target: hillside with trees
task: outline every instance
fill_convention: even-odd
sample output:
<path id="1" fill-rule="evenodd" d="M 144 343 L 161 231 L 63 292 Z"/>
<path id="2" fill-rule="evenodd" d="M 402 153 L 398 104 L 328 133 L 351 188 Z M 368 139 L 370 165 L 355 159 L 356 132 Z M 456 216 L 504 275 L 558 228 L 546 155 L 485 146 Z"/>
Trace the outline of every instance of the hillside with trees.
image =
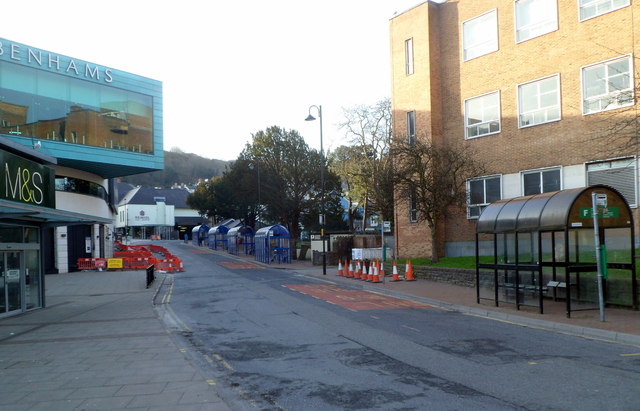
<path id="1" fill-rule="evenodd" d="M 221 176 L 229 163 L 228 161 L 207 158 L 199 156 L 195 154 L 182 152 L 181 150 L 174 148 L 170 151 L 165 151 L 165 165 L 164 170 L 162 170 L 123 177 L 122 181 L 130 184 L 150 187 L 169 188 L 175 184 L 191 184 L 195 185 L 199 180 L 209 179 L 213 177 Z"/>

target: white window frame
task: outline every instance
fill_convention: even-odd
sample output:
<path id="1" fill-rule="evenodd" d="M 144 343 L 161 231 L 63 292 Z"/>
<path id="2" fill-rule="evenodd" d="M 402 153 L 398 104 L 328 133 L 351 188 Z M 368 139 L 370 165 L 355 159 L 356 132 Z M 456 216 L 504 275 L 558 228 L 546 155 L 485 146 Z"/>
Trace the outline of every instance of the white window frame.
<path id="1" fill-rule="evenodd" d="M 407 76 L 414 74 L 414 66 L 413 43 L 413 38 L 408 38 L 410 39 L 405 40 L 405 73 Z"/>
<path id="2" fill-rule="evenodd" d="M 484 209 L 490 204 L 487 200 L 486 181 L 492 179 L 499 178 L 500 190 L 499 200 L 503 198 L 503 180 L 502 175 L 492 175 L 475 178 L 467 180 L 467 219 L 478 219 Z M 471 204 L 471 183 L 476 181 L 483 181 L 483 191 L 484 203 L 475 203 Z M 471 216 L 471 207 L 479 207 L 480 211 L 477 216 Z"/>
<path id="3" fill-rule="evenodd" d="M 515 0 L 514 5 L 515 37 L 516 43 L 520 43 L 558 30 L 558 9 L 557 0 Z M 553 2 L 553 15 L 551 19 L 538 21 L 522 27 L 518 21 L 518 5 L 527 2 L 537 2 L 535 1 L 542 2 L 541 6 L 546 7 L 545 1 Z M 520 33 L 525 30 L 529 30 L 531 34 L 525 38 L 520 38 Z"/>
<path id="4" fill-rule="evenodd" d="M 537 79 L 517 85 L 518 120 L 518 128 L 526 128 L 548 123 L 562 120 L 561 99 L 561 92 L 560 73 Z M 557 104 L 558 105 L 540 108 L 540 100 L 541 94 L 539 88 L 539 83 L 552 78 L 556 78 Z M 537 91 L 538 107 L 536 110 L 532 110 L 525 112 L 522 111 L 522 93 L 523 87 L 534 83 L 538 83 Z M 523 124 L 523 116 L 529 114 L 533 114 L 545 111 L 545 121 L 539 122 L 534 121 L 530 124 Z M 557 108 L 559 114 L 559 118 L 549 120 L 548 117 L 547 111 L 554 108 Z"/>
<path id="5" fill-rule="evenodd" d="M 635 105 L 634 84 L 635 84 L 633 58 L 631 54 L 621 56 L 582 67 L 581 72 L 582 104 L 582 111 L 583 115 L 588 115 L 607 111 L 630 106 Z M 608 99 L 617 99 L 620 101 L 616 104 L 609 104 L 604 107 L 597 110 L 587 112 L 587 103 L 586 93 L 587 89 L 585 79 L 585 75 L 588 70 L 601 66 L 607 67 L 611 64 L 625 59 L 628 59 L 629 69 L 629 87 L 621 90 L 607 91 L 606 93 L 587 99 L 590 101 L 595 100 L 604 101 Z M 606 80 L 607 89 L 610 82 Z M 607 80 L 613 76 L 607 75 Z"/>
<path id="6" fill-rule="evenodd" d="M 463 22 L 461 32 L 463 61 L 468 61 L 499 50 L 498 28 L 497 9 L 493 9 Z M 494 26 L 489 34 L 493 37 L 483 41 L 477 41 L 477 40 L 470 44 L 467 40 L 470 40 L 464 28 L 467 28 L 474 24 L 491 24 Z M 471 53 L 472 49 L 476 52 Z"/>
<path id="7" fill-rule="evenodd" d="M 638 207 L 638 160 L 636 156 L 628 156 L 626 157 L 621 157 L 595 161 L 585 163 L 585 185 L 591 185 L 589 178 L 589 173 L 604 170 L 609 170 L 622 169 L 627 168 L 630 164 L 633 168 L 633 175 L 634 181 L 632 182 L 633 192 L 633 198 L 627 198 L 621 190 L 617 189 L 625 198 L 629 204 L 630 207 L 634 208 Z"/>
<path id="8" fill-rule="evenodd" d="M 539 192 L 536 194 L 546 193 L 543 189 L 543 181 L 542 174 L 546 172 L 553 171 L 559 171 L 559 177 L 560 185 L 559 189 L 562 190 L 563 186 L 564 186 L 562 168 L 561 166 L 555 166 L 553 167 L 548 167 L 539 169 L 525 170 L 520 172 L 521 191 L 521 195 L 525 197 L 525 185 L 524 181 L 525 175 L 534 174 L 540 174 L 540 181 Z"/>
<path id="9" fill-rule="evenodd" d="M 407 143 L 409 144 L 413 144 L 415 143 L 416 135 L 416 114 L 415 110 L 410 111 L 406 112 L 407 130 Z M 411 132 L 411 125 L 413 128 L 413 132 Z"/>
<path id="10" fill-rule="evenodd" d="M 500 89 L 495 91 L 489 92 L 484 94 L 468 98 L 464 100 L 464 119 L 465 139 L 472 139 L 500 133 L 501 131 L 501 100 Z M 483 118 L 481 122 L 473 125 L 468 125 L 468 103 L 473 100 L 486 98 L 493 95 L 497 95 L 498 119 L 489 119 Z M 497 121 L 498 125 L 498 131 L 489 131 L 488 133 L 469 136 L 469 126 L 477 126 L 485 124 L 489 124 L 494 121 Z"/>
<path id="11" fill-rule="evenodd" d="M 618 10 L 627 7 L 631 4 L 630 0 L 578 0 L 579 20 L 581 22 Z M 611 5 L 610 9 L 605 11 L 597 12 L 592 16 L 587 17 L 583 17 L 583 12 L 587 7 L 592 6 L 598 7 L 603 5 Z M 617 2 L 622 3 L 617 6 L 615 5 Z"/>

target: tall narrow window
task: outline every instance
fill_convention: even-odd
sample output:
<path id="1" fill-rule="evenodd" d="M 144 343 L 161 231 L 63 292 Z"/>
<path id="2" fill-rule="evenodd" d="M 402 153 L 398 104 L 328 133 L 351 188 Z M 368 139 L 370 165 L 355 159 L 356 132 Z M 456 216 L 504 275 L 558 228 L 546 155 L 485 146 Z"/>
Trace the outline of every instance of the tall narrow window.
<path id="1" fill-rule="evenodd" d="M 580 21 L 592 18 L 618 9 L 624 7 L 628 6 L 630 4 L 630 0 L 579 0 L 580 14 Z"/>
<path id="2" fill-rule="evenodd" d="M 413 39 L 411 38 L 406 40 L 405 41 L 405 57 L 406 75 L 410 75 L 414 73 L 413 50 Z"/>
<path id="3" fill-rule="evenodd" d="M 415 111 L 409 111 L 411 112 L 407 112 L 407 141 L 410 145 L 415 143 L 416 133 L 415 114 Z"/>
<path id="4" fill-rule="evenodd" d="M 634 101 L 631 60 L 630 55 L 620 58 L 582 68 L 583 98 L 583 114 L 589 114 L 614 109 L 621 107 L 632 105 Z"/>
<path id="5" fill-rule="evenodd" d="M 560 119 L 560 102 L 559 75 L 555 75 L 544 79 L 534 81 L 524 84 L 518 86 L 518 92 L 519 124 L 520 128 L 555 121 Z"/>
<path id="6" fill-rule="evenodd" d="M 465 137 L 468 139 L 496 133 L 500 132 L 500 109 L 499 92 L 496 91 L 488 94 L 472 98 L 465 100 Z"/>
<path id="7" fill-rule="evenodd" d="M 558 29 L 557 0 L 517 0 L 515 4 L 516 32 L 516 38 L 517 42 L 523 41 L 554 31 Z"/>
<path id="8" fill-rule="evenodd" d="M 498 50 L 498 38 L 497 15 L 497 10 L 492 10 L 482 15 L 467 21 L 463 23 L 463 49 L 464 61 L 472 59 Z"/>
<path id="9" fill-rule="evenodd" d="M 418 221 L 417 214 L 417 198 L 416 194 L 415 189 L 413 189 L 410 194 L 409 203 L 409 222 L 416 222 Z"/>
<path id="10" fill-rule="evenodd" d="M 480 178 L 468 181 L 468 218 L 475 218 L 479 217 L 482 211 L 488 204 L 501 199 L 501 180 L 500 176 Z"/>

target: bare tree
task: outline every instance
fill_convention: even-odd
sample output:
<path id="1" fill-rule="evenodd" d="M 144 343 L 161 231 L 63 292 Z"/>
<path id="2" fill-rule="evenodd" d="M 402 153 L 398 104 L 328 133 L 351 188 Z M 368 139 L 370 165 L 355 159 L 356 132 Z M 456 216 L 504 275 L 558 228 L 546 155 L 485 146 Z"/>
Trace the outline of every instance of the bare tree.
<path id="1" fill-rule="evenodd" d="M 411 199 L 411 203 L 415 206 L 417 221 L 427 223 L 431 233 L 432 248 L 430 257 L 433 262 L 439 261 L 438 251 L 440 247 L 438 228 L 442 219 L 451 207 L 465 207 L 467 199 L 466 180 L 484 174 L 484 166 L 477 161 L 472 151 L 464 146 L 443 146 L 435 145 L 428 139 L 423 138 L 410 142 L 400 138 L 394 145 L 393 152 L 395 171 L 395 183 L 397 197 Z"/>
<path id="2" fill-rule="evenodd" d="M 364 220 L 371 212 L 379 213 L 384 220 L 391 220 L 393 216 L 393 164 L 389 154 L 391 142 L 391 106 L 390 99 L 386 98 L 372 105 L 361 105 L 343 110 L 345 120 L 339 126 L 346 131 L 346 135 L 359 153 L 358 158 L 359 163 L 358 168 L 359 178 L 353 180 L 356 185 L 351 189 L 361 194 L 361 203 L 364 208 Z"/>

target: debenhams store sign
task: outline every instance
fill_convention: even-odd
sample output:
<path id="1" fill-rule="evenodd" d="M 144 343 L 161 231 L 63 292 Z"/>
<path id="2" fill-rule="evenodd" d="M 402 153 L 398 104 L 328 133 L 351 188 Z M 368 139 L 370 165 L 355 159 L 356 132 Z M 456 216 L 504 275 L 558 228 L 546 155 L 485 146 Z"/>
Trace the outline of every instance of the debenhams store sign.
<path id="1" fill-rule="evenodd" d="M 0 180 L 0 199 L 15 202 L 51 208 L 55 208 L 55 177 L 54 170 L 50 168 L 7 152 L 0 150 L 0 161 L 2 177 Z"/>
<path id="2" fill-rule="evenodd" d="M 112 70 L 85 62 L 77 61 L 71 58 L 44 51 L 0 38 L 0 59 L 8 61 L 21 63 L 70 75 L 74 75 L 89 80 L 103 81 L 107 83 L 112 83 L 114 79 Z"/>

